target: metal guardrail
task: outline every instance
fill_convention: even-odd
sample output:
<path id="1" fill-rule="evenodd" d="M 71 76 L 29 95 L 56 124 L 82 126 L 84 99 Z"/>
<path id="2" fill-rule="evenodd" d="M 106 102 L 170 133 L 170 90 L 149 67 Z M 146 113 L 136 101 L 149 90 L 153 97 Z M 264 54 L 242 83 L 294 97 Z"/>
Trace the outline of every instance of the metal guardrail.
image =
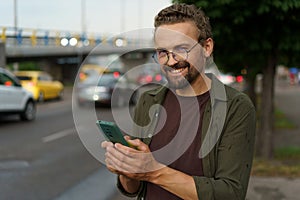
<path id="1" fill-rule="evenodd" d="M 59 31 L 39 29 L 24 28 L 4 27 L 0 27 L 0 42 L 4 42 L 7 47 L 15 46 L 14 47 L 20 46 L 33 47 L 39 46 L 48 47 L 64 47 L 71 46 L 73 47 L 96 46 L 99 44 L 107 44 L 107 45 L 120 47 L 121 46 L 148 46 L 152 44 L 151 40 L 132 38 L 127 38 L 119 36 L 113 36 L 101 34 L 89 33 L 81 33 L 69 31 Z"/>

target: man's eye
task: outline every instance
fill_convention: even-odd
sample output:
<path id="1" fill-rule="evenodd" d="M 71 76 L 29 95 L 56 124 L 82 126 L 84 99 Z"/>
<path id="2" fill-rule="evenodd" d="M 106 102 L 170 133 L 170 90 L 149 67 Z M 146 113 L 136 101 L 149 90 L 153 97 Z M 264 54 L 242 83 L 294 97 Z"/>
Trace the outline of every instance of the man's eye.
<path id="1" fill-rule="evenodd" d="M 166 56 L 167 54 L 167 50 L 157 50 L 157 55 L 160 57 Z"/>

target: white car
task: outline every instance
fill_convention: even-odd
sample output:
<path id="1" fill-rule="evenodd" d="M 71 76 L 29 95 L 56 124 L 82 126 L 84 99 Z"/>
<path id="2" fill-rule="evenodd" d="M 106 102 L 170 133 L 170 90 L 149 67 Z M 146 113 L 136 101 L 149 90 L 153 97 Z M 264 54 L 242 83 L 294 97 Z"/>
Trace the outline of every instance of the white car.
<path id="1" fill-rule="evenodd" d="M 31 93 L 24 89 L 21 85 L 18 79 L 11 73 L 7 70 L 0 68 L 0 115 L 18 114 L 20 116 L 21 120 L 28 121 L 34 120 L 36 115 L 36 104 Z"/>

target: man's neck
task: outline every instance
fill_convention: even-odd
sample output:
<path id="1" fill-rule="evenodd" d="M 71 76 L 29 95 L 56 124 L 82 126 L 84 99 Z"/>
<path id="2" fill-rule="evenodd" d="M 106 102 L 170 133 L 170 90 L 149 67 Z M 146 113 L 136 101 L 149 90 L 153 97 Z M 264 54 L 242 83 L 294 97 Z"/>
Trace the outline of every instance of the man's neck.
<path id="1" fill-rule="evenodd" d="M 196 80 L 188 86 L 184 88 L 180 89 L 176 89 L 176 94 L 182 96 L 197 96 L 203 94 L 209 90 L 210 90 L 211 86 L 211 80 L 203 73 L 204 74 L 200 74 Z"/>

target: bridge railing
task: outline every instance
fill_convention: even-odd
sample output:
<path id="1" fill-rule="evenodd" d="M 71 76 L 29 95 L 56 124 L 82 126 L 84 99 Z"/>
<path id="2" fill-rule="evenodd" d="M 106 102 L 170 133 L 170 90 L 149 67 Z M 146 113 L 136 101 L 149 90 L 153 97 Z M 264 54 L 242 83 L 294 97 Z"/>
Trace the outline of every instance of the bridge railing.
<path id="1" fill-rule="evenodd" d="M 26 47 L 35 47 L 39 46 L 48 47 L 66 47 L 73 46 L 71 47 L 94 46 L 101 44 L 116 46 L 125 46 L 125 45 L 138 47 L 143 46 L 147 46 L 151 45 L 152 41 L 151 39 L 127 38 L 122 37 L 118 36 L 113 36 L 101 34 L 89 33 L 82 33 L 67 31 L 59 31 L 39 29 L 24 28 L 4 27 L 0 27 L 0 42 L 4 42 L 7 47 L 15 47 L 19 46 Z"/>

